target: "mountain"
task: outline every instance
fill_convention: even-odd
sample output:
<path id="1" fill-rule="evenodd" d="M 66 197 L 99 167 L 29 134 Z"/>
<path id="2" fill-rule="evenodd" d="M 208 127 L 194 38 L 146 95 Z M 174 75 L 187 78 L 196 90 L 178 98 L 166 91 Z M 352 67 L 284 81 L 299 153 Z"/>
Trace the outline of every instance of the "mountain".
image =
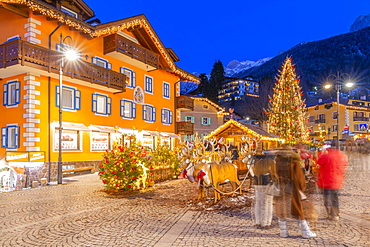
<path id="1" fill-rule="evenodd" d="M 370 15 L 365 15 L 367 16 L 362 15 L 358 17 L 351 26 L 350 28 L 350 32 L 358 31 L 359 30 L 363 28 L 368 27 L 370 26 Z"/>
<path id="2" fill-rule="evenodd" d="M 269 57 L 267 58 L 261 59 L 254 61 L 248 61 L 250 60 L 240 62 L 236 60 L 234 60 L 228 63 L 228 64 L 225 68 L 225 76 L 229 77 L 240 72 L 248 69 L 252 67 L 259 66 L 268 61 L 273 57 Z"/>
<path id="3" fill-rule="evenodd" d="M 300 76 L 301 84 L 306 97 L 308 89 L 316 86 L 321 89 L 326 79 L 329 75 L 340 73 L 348 73 L 354 80 L 357 86 L 370 87 L 370 27 L 366 27 L 356 31 L 335 36 L 322 40 L 311 42 L 306 42 L 298 44 L 290 49 L 258 66 L 247 69 L 233 75 L 233 77 L 237 77 L 241 78 L 247 76 L 252 76 L 258 80 L 263 79 L 263 83 L 269 83 L 274 84 L 276 75 L 281 68 L 284 59 L 288 56 L 292 57 L 296 70 L 297 75 Z"/>

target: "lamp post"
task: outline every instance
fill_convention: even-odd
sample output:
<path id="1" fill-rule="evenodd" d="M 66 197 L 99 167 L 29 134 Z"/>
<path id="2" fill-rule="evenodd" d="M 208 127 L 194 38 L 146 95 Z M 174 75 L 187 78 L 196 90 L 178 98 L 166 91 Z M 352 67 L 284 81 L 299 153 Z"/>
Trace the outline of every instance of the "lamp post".
<path id="1" fill-rule="evenodd" d="M 57 182 L 58 184 L 62 184 L 62 135 L 63 129 L 62 125 L 63 105 L 62 98 L 63 100 L 62 94 L 63 96 L 63 75 L 64 59 L 66 59 L 70 61 L 75 61 L 78 57 L 77 51 L 69 46 L 65 48 L 64 41 L 68 38 L 73 39 L 69 36 L 66 36 L 63 40 L 62 33 L 60 36 L 60 49 L 62 52 L 62 54 L 60 58 L 59 81 L 59 98 L 58 96 L 59 104 L 59 130 L 58 151 L 58 156 L 57 177 Z"/>
<path id="2" fill-rule="evenodd" d="M 326 80 L 326 84 L 324 87 L 325 89 L 329 89 L 334 86 L 334 88 L 336 91 L 337 112 L 337 135 L 336 144 L 338 150 L 339 148 L 339 132 L 340 130 L 339 123 L 340 99 L 340 92 L 342 89 L 343 85 L 349 88 L 353 86 L 354 84 L 355 83 L 351 82 L 350 75 L 346 73 L 340 74 L 338 71 L 336 75 L 329 75 Z"/>

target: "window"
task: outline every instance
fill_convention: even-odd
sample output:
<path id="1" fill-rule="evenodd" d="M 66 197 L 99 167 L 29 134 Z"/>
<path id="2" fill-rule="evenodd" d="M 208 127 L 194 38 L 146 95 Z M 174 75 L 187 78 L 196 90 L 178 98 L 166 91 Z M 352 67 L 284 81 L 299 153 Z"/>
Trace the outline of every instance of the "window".
<path id="1" fill-rule="evenodd" d="M 314 116 L 309 116 L 309 122 L 314 122 Z"/>
<path id="2" fill-rule="evenodd" d="M 204 137 L 208 135 L 208 133 L 201 133 L 200 138 L 203 139 L 204 139 Z"/>
<path id="3" fill-rule="evenodd" d="M 210 125 L 211 124 L 211 120 L 210 117 L 202 117 L 201 120 L 201 124 L 204 125 Z"/>
<path id="4" fill-rule="evenodd" d="M 202 105 L 203 109 L 208 109 L 208 105 L 207 104 L 203 104 L 205 105 Z"/>
<path id="5" fill-rule="evenodd" d="M 136 73 L 132 70 L 128 68 L 122 67 L 121 68 L 121 73 L 126 75 L 126 85 L 127 87 L 132 88 L 136 86 Z"/>
<path id="6" fill-rule="evenodd" d="M 152 122 L 156 121 L 156 112 L 155 107 L 154 107 L 150 105 L 143 105 L 143 118 L 145 121 Z"/>
<path id="7" fill-rule="evenodd" d="M 147 93 L 153 93 L 153 78 L 148 76 L 145 76 L 145 90 L 143 90 Z"/>
<path id="8" fill-rule="evenodd" d="M 127 100 L 121 100 L 120 103 L 120 116 L 127 119 L 132 119 L 136 118 L 136 105 L 134 102 Z"/>
<path id="9" fill-rule="evenodd" d="M 16 125 L 8 125 L 7 127 L 3 127 L 2 130 L 2 148 L 13 149 L 15 149 L 19 147 L 19 127 Z"/>
<path id="10" fill-rule="evenodd" d="M 20 103 L 20 82 L 18 81 L 11 81 L 3 85 L 3 105 L 8 106 L 15 106 Z"/>
<path id="11" fill-rule="evenodd" d="M 194 135 L 184 135 L 184 141 L 192 142 L 194 139 Z"/>
<path id="12" fill-rule="evenodd" d="M 80 151 L 82 150 L 82 146 L 81 141 L 82 141 L 81 136 L 81 131 L 77 130 L 72 130 L 64 129 L 62 130 L 61 147 L 62 151 Z M 59 150 L 59 128 L 55 128 L 54 137 L 54 152 L 60 151 Z"/>
<path id="13" fill-rule="evenodd" d="M 162 114 L 162 119 L 161 119 L 163 124 L 172 124 L 172 111 L 168 109 L 162 109 L 161 116 Z"/>
<path id="14" fill-rule="evenodd" d="M 108 60 L 95 56 L 96 57 L 92 57 L 92 63 L 96 65 L 104 68 L 109 69 L 111 70 L 112 68 L 112 64 L 108 62 Z"/>
<path id="15" fill-rule="evenodd" d="M 354 124 L 354 131 L 360 131 L 360 125 L 358 124 Z"/>
<path id="16" fill-rule="evenodd" d="M 336 125 L 332 125 L 332 132 L 337 132 L 338 130 L 338 126 Z"/>
<path id="17" fill-rule="evenodd" d="M 75 89 L 75 88 L 64 86 L 63 85 L 62 98 L 62 107 L 63 109 L 72 110 L 80 110 L 81 91 L 80 93 L 80 91 Z M 58 108 L 59 106 L 59 102 L 60 92 L 59 94 L 60 87 L 58 86 L 56 86 L 56 104 Z"/>
<path id="18" fill-rule="evenodd" d="M 185 116 L 184 120 L 185 122 L 189 122 L 194 123 L 195 121 L 194 120 L 194 116 Z"/>
<path id="19" fill-rule="evenodd" d="M 63 6 L 61 6 L 61 11 L 76 18 L 78 17 L 78 14 L 75 12 Z"/>
<path id="20" fill-rule="evenodd" d="M 106 96 L 107 95 L 96 94 L 92 94 L 92 112 L 95 112 L 96 114 L 105 115 L 110 115 L 112 110 L 112 100 L 111 98 Z"/>
<path id="21" fill-rule="evenodd" d="M 170 84 L 166 82 L 163 82 L 163 96 L 164 98 L 168 98 L 169 100 L 170 96 Z"/>
<path id="22" fill-rule="evenodd" d="M 338 112 L 333 112 L 332 114 L 332 118 L 335 119 L 337 119 L 338 114 L 336 113 Z"/>

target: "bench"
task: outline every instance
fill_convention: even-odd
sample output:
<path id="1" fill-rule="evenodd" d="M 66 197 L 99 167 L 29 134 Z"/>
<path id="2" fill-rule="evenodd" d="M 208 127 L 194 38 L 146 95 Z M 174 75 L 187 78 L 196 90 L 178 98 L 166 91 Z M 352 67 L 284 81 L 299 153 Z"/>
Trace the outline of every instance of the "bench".
<path id="1" fill-rule="evenodd" d="M 94 173 L 95 171 L 95 167 L 93 166 L 89 167 L 84 167 L 69 169 L 62 170 L 62 173 L 65 175 L 75 174 L 74 175 L 83 173 L 87 171 L 91 171 L 89 172 Z"/>

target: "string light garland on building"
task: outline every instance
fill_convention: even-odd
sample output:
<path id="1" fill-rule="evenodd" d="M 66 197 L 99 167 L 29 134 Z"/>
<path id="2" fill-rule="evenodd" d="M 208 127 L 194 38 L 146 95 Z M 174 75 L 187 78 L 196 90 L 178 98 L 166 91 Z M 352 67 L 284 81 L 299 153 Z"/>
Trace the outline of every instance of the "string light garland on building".
<path id="1" fill-rule="evenodd" d="M 67 15 L 59 10 L 50 8 L 51 7 L 38 2 L 31 0 L 0 0 L 0 2 L 12 4 L 16 4 L 25 5 L 31 10 L 39 13 L 47 17 L 58 20 L 57 21 L 84 33 L 88 35 L 92 38 L 101 37 L 99 36 L 113 34 L 118 32 L 129 28 L 138 26 L 145 29 L 157 47 L 160 53 L 164 58 L 168 64 L 173 73 L 184 79 L 200 83 L 199 78 L 177 67 L 173 61 L 168 54 L 164 46 L 157 36 L 154 31 L 149 24 L 148 20 L 143 16 L 139 16 L 135 19 L 125 20 L 121 20 L 116 25 L 116 21 L 112 26 L 101 25 L 101 28 L 97 27 L 91 27 L 87 24 Z"/>

